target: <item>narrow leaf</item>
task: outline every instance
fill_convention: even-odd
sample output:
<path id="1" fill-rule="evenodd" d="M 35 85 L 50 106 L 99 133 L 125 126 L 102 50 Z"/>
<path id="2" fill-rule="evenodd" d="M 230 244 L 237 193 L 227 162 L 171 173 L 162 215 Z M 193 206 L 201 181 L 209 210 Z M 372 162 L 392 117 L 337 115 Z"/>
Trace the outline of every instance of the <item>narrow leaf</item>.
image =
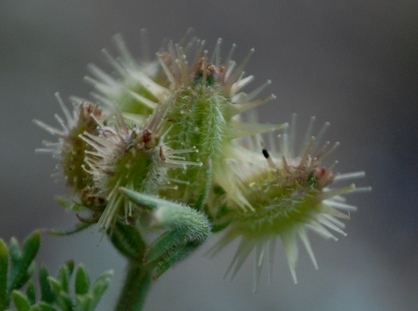
<path id="1" fill-rule="evenodd" d="M 84 267 L 81 264 L 76 271 L 75 282 L 75 291 L 76 295 L 84 295 L 88 292 L 90 283 L 89 278 L 85 271 Z"/>
<path id="2" fill-rule="evenodd" d="M 42 233 L 43 232 L 50 235 L 59 236 L 68 236 L 82 231 L 86 229 L 92 225 L 92 223 L 79 223 L 74 226 L 74 227 L 67 230 L 61 230 L 63 231 L 51 229 L 42 229 Z"/>
<path id="3" fill-rule="evenodd" d="M 70 260 L 65 263 L 65 264 L 67 267 L 70 277 L 71 277 L 72 274 L 74 270 L 75 264 L 74 265 L 74 260 Z"/>
<path id="4" fill-rule="evenodd" d="M 63 291 L 68 292 L 69 292 L 69 285 L 70 279 L 73 269 L 74 263 L 70 261 L 70 262 L 67 263 L 60 268 L 58 274 L 58 280 L 60 284 Z"/>
<path id="5" fill-rule="evenodd" d="M 88 311 L 93 310 L 90 306 L 92 299 L 91 295 L 85 295 L 81 296 L 77 296 L 76 299 L 76 310 L 79 311 Z"/>
<path id="6" fill-rule="evenodd" d="M 72 311 L 74 310 L 74 306 L 70 296 L 69 295 L 69 294 L 63 291 L 61 291 L 57 300 L 57 304 L 60 306 L 60 310 L 65 311 Z"/>
<path id="7" fill-rule="evenodd" d="M 47 277 L 47 278 L 49 282 L 52 289 L 57 293 L 59 293 L 62 289 L 61 283 L 56 279 L 50 276 Z"/>
<path id="8" fill-rule="evenodd" d="M 142 238 L 141 234 L 138 229 L 132 226 L 124 224 L 118 221 L 112 229 L 108 231 L 108 234 L 112 243 L 119 252 L 126 257 L 133 260 L 141 260 L 146 250 L 146 245 Z"/>
<path id="9" fill-rule="evenodd" d="M 18 291 L 13 291 L 12 298 L 13 296 L 13 302 L 15 306 L 18 311 L 29 311 L 30 307 L 30 303 L 26 297 L 20 292 Z"/>
<path id="10" fill-rule="evenodd" d="M 41 267 L 38 274 L 39 281 L 41 294 L 41 300 L 47 303 L 52 303 L 55 299 L 55 295 L 48 279 L 49 275 L 47 268 L 45 266 L 41 266 Z"/>
<path id="11" fill-rule="evenodd" d="M 8 291 L 7 296 L 9 297 L 10 296 L 13 289 L 10 283 L 14 280 L 15 280 L 21 269 L 21 265 L 22 257 L 19 244 L 16 238 L 12 237 L 10 240 L 9 245 L 9 253 L 10 263 L 9 272 Z"/>
<path id="12" fill-rule="evenodd" d="M 0 239 L 0 311 L 1 311 L 5 310 L 8 305 L 7 298 L 8 300 L 7 289 L 7 283 L 8 261 L 8 251 L 7 246 L 4 241 Z"/>
<path id="13" fill-rule="evenodd" d="M 12 263 L 15 262 L 18 266 L 16 275 L 11 275 L 11 282 L 9 285 L 9 292 L 22 287 L 28 280 L 32 272 L 31 267 L 33 261 L 39 249 L 40 245 L 40 235 L 39 231 L 34 231 L 25 241 L 22 248 L 22 254 L 21 259 L 17 259 L 17 255 L 15 253 L 18 247 L 13 246 L 14 251 L 13 251 L 15 259 L 12 259 Z M 11 242 L 10 249 L 12 249 L 12 240 Z"/>
<path id="14" fill-rule="evenodd" d="M 35 287 L 32 281 L 30 281 L 27 286 L 26 291 L 26 295 L 31 305 L 34 305 L 36 302 L 36 296 Z"/>
<path id="15" fill-rule="evenodd" d="M 92 286 L 91 292 L 93 297 L 92 296 L 92 301 L 90 306 L 90 310 L 94 310 L 99 302 L 104 292 L 105 292 L 109 285 L 113 276 L 113 270 L 109 270 L 100 275 L 95 281 Z"/>
<path id="16" fill-rule="evenodd" d="M 12 263 L 17 262 L 21 259 L 21 253 L 19 243 L 16 238 L 12 237 L 10 240 L 9 245 L 9 252 Z"/>

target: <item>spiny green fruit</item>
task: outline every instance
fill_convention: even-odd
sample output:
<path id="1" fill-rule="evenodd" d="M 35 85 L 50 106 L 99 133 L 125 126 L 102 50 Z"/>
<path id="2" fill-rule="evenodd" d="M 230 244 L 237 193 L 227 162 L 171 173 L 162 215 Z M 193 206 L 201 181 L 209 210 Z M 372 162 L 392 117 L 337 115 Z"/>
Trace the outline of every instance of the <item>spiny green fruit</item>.
<path id="1" fill-rule="evenodd" d="M 107 97 L 106 102 L 114 101 L 116 110 L 121 112 L 118 134 L 109 129 L 96 137 L 89 135 L 83 139 L 96 150 L 86 158 L 94 176 L 95 184 L 106 193 L 112 193 L 101 221 L 106 229 L 109 225 L 112 218 L 123 210 L 118 200 L 123 200 L 116 192 L 115 187 L 122 187 L 149 194 L 159 195 L 168 200 L 179 201 L 199 210 L 203 207 L 214 183 L 222 186 L 226 181 L 223 177 L 229 157 L 235 158 L 240 151 L 235 139 L 278 129 L 280 125 L 246 123 L 239 120 L 239 114 L 272 99 L 273 95 L 263 99 L 256 99 L 257 95 L 270 83 L 269 81 L 248 95 L 239 91 L 252 80 L 252 76 L 243 77 L 243 71 L 252 51 L 238 67 L 231 59 L 233 48 L 222 64 L 220 50 L 221 40 L 219 40 L 210 61 L 206 51 L 203 51 L 203 41 L 193 38 L 184 46 L 170 42 L 167 47 L 167 52 L 159 52 L 157 63 L 136 64 L 125 50 L 123 42 L 118 38 L 119 51 L 124 51 L 120 63 L 110 56 L 113 65 L 121 75 L 121 79 L 116 79 L 93 67 L 96 78 L 88 78 L 100 93 L 99 97 Z M 145 132 L 156 141 L 149 149 L 128 156 L 127 147 L 116 147 L 123 152 L 109 160 L 106 153 L 116 154 L 114 146 L 115 139 L 109 136 L 130 136 L 121 140 L 127 145 L 136 144 L 132 142 L 132 128 Z M 132 99 L 128 105 L 124 97 L 129 94 Z M 151 108 L 151 112 L 140 110 L 143 106 Z M 236 200 L 246 201 L 243 197 L 236 196 Z M 110 94 L 109 89 L 119 90 Z M 151 72 L 145 68 L 155 68 Z M 146 158 L 140 158 L 143 152 Z M 147 161 L 153 162 L 148 167 Z M 155 157 L 151 161 L 151 153 Z M 107 185 L 103 187 L 103 179 Z M 109 171 L 112 176 L 107 178 Z M 193 58 L 187 55 L 193 53 Z M 129 216 L 132 210 L 129 206 Z"/>
<path id="2" fill-rule="evenodd" d="M 70 187 L 79 198 L 83 204 L 89 205 L 90 194 L 93 190 L 92 176 L 84 169 L 86 152 L 93 151 L 92 147 L 81 138 L 81 134 L 94 135 L 99 135 L 99 129 L 97 121 L 103 120 L 104 116 L 100 107 L 96 104 L 89 102 L 83 102 L 75 106 L 72 114 L 66 107 L 58 93 L 56 95 L 65 117 L 65 121 L 57 115 L 55 116 L 62 128 L 56 129 L 36 119 L 35 123 L 46 130 L 53 135 L 58 137 L 58 142 L 52 142 L 44 141 L 45 148 L 36 149 L 39 152 L 47 152 L 60 159 L 59 165 L 68 187 Z"/>
<path id="3" fill-rule="evenodd" d="M 298 258 L 298 237 L 302 241 L 316 269 L 317 263 L 306 232 L 311 230 L 326 238 L 337 240 L 332 231 L 345 235 L 343 229 L 344 225 L 338 218 L 349 220 L 348 213 L 356 209 L 354 206 L 346 204 L 344 199 L 341 195 L 349 192 L 369 190 L 369 188 L 355 188 L 354 184 L 337 188 L 331 188 L 335 182 L 363 177 L 365 172 L 360 172 L 334 175 L 333 170 L 336 163 L 327 167 L 324 161 L 338 147 L 338 143 L 328 150 L 329 141 L 320 146 L 321 136 L 329 124 L 325 125 L 316 138 L 310 135 L 314 119 L 312 118 L 298 155 L 295 140 L 295 126 L 290 124 L 290 132 L 279 136 L 279 147 L 277 152 L 270 153 L 262 143 L 256 145 L 249 143 L 248 162 L 232 163 L 231 180 L 236 180 L 231 184 L 238 184 L 240 191 L 252 208 L 244 210 L 234 202 L 225 199 L 229 212 L 221 218 L 213 220 L 215 226 L 217 222 L 229 224 L 224 236 L 211 250 L 212 254 L 216 254 L 233 240 L 237 238 L 241 239 L 238 248 L 228 271 L 234 277 L 251 252 L 255 250 L 256 256 L 254 268 L 257 282 L 264 262 L 268 261 L 271 274 L 277 238 L 281 239 L 287 256 L 291 273 L 295 283 L 297 282 L 295 270 Z M 229 195 L 227 190 L 224 196 Z"/>
<path id="4" fill-rule="evenodd" d="M 235 156 L 237 145 L 235 141 L 237 138 L 269 131 L 279 128 L 281 126 L 268 124 L 251 124 L 240 121 L 238 117 L 240 113 L 268 100 L 253 100 L 261 90 L 257 90 L 254 94 L 237 93 L 252 77 L 242 78 L 244 66 L 249 57 L 238 67 L 234 69 L 234 62 L 227 60 L 225 64 L 221 64 L 219 40 L 210 64 L 207 54 L 202 51 L 202 43 L 197 41 L 195 63 L 188 65 L 187 57 L 183 52 L 183 48 L 169 44 L 169 52 L 164 55 L 160 54 L 159 59 L 171 82 L 170 87 L 174 94 L 169 98 L 170 104 L 166 117 L 166 127 L 168 131 L 166 144 L 176 151 L 184 149 L 197 152 L 189 152 L 184 155 L 185 160 L 193 162 L 201 162 L 202 166 L 190 166 L 183 170 L 179 169 L 170 171 L 169 176 L 175 180 L 185 180 L 178 184 L 176 191 L 164 191 L 162 196 L 172 199 L 179 200 L 197 209 L 201 209 L 205 202 L 213 184 L 224 184 L 223 173 L 228 159 Z M 262 88 L 269 85 L 268 81 Z"/>

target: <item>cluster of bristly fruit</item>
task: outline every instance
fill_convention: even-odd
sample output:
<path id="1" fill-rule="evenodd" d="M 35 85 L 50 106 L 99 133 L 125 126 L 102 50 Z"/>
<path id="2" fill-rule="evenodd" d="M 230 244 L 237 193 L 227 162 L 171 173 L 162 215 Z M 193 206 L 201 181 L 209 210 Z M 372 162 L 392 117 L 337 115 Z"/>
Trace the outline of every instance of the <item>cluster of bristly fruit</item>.
<path id="1" fill-rule="evenodd" d="M 236 237 L 242 238 L 230 267 L 234 276 L 251 252 L 256 251 L 256 273 L 259 274 L 266 256 L 271 266 L 277 237 L 282 240 L 294 280 L 296 281 L 295 268 L 298 256 L 297 239 L 301 238 L 316 267 L 316 263 L 307 235 L 308 228 L 325 237 L 334 238 L 333 231 L 343 234 L 343 224 L 337 218 L 349 218 L 345 212 L 356 208 L 345 203 L 341 195 L 355 189 L 353 184 L 335 189 L 331 185 L 339 180 L 361 177 L 363 172 L 339 175 L 333 173 L 333 165 L 326 167 L 323 162 L 336 146 L 328 148 L 328 143 L 321 144 L 320 137 L 328 124 L 321 129 L 318 136 L 311 136 L 314 118 L 308 123 L 306 137 L 296 152 L 294 121 L 286 131 L 287 126 L 243 121 L 243 113 L 275 97 L 258 98 L 270 81 L 248 93 L 242 91 L 254 78 L 245 75 L 243 70 L 253 51 L 238 65 L 232 59 L 234 45 L 224 60 L 220 57 L 221 39 L 217 43 L 211 56 L 203 49 L 204 41 L 194 38 L 178 44 L 168 42 L 165 52 L 159 52 L 153 61 L 138 61 L 133 58 L 120 37 L 115 37 L 120 54 L 116 59 L 104 50 L 104 54 L 114 71 L 111 75 L 94 66 L 90 66 L 91 75 L 85 79 L 95 87 L 95 103 L 73 98 L 74 110 L 69 111 L 58 96 L 66 120 L 56 117 L 63 129 L 56 129 L 37 121 L 39 125 L 58 137 L 58 143 L 45 142 L 45 150 L 59 156 L 60 168 L 72 193 L 71 201 L 73 209 L 91 211 L 89 217 L 79 216 L 80 221 L 94 223 L 107 232 L 121 222 L 135 226 L 166 229 L 165 238 L 158 246 L 170 248 L 164 252 L 159 249 L 155 256 L 164 254 L 164 270 L 206 240 L 210 232 L 227 231 L 212 251 L 216 253 Z M 279 128 L 282 132 L 277 141 L 266 148 L 261 135 L 270 135 Z"/>

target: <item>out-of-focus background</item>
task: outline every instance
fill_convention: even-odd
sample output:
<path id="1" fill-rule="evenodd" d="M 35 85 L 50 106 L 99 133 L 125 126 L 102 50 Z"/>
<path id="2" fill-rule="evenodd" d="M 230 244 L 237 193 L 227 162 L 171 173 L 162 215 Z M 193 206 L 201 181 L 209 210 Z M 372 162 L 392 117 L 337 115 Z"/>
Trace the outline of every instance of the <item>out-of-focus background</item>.
<path id="1" fill-rule="evenodd" d="M 262 283 L 258 293 L 252 294 L 252 264 L 251 259 L 232 282 L 222 278 L 234 251 L 233 246 L 214 259 L 205 258 L 204 253 L 211 243 L 164 275 L 155 285 L 147 301 L 146 310 L 368 310 L 415 310 L 418 305 L 418 178 L 417 149 L 418 127 L 418 2 L 405 0 L 317 1 L 167 1 L 151 0 L 139 1 L 81 0 L 63 1 L 39 0 L 35 1 L 0 1 L 0 236 L 7 240 L 13 235 L 21 239 L 38 227 L 68 228 L 76 222 L 74 215 L 66 213 L 54 201 L 53 196 L 65 192 L 63 184 L 50 178 L 56 163 L 48 156 L 35 154 L 34 149 L 41 146 L 41 140 L 53 138 L 32 123 L 33 117 L 55 125 L 53 115 L 61 112 L 53 94 L 58 91 L 64 99 L 74 95 L 88 98 L 91 87 L 83 81 L 87 64 L 92 62 L 107 68 L 99 52 L 104 46 L 113 49 L 111 36 L 121 32 L 134 54 L 140 51 L 140 28 L 149 29 L 151 46 L 157 52 L 164 37 L 179 40 L 189 27 L 193 26 L 198 36 L 207 40 L 210 49 L 220 36 L 224 39 L 224 56 L 233 42 L 237 44 L 235 59 L 239 61 L 255 46 L 256 52 L 245 71 L 256 76 L 255 87 L 269 79 L 274 82 L 267 93 L 274 92 L 278 99 L 260 108 L 261 120 L 268 122 L 286 122 L 294 111 L 298 114 L 300 126 L 313 114 L 320 124 L 328 120 L 333 124 L 326 138 L 343 143 L 334 156 L 339 162 L 337 172 L 365 170 L 368 177 L 357 182 L 359 186 L 373 185 L 372 193 L 349 195 L 349 202 L 360 207 L 347 224 L 348 235 L 336 243 L 313 236 L 312 243 L 321 269 L 315 271 L 302 249 L 298 269 L 299 284 L 293 285 L 284 254 L 280 250 L 271 284 Z M 105 269 L 115 268 L 115 277 L 100 310 L 111 310 L 124 269 L 124 262 L 111 248 L 99 232 L 89 231 L 68 238 L 44 237 L 38 263 L 47 263 L 53 272 L 58 265 L 71 258 L 84 263 L 96 276 Z"/>

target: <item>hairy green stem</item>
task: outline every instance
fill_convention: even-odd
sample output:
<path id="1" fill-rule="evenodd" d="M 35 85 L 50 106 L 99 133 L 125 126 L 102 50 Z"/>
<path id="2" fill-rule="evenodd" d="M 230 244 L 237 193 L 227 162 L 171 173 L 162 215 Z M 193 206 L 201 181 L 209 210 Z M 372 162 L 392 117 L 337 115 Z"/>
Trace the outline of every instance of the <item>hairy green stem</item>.
<path id="1" fill-rule="evenodd" d="M 153 269 L 141 263 L 135 262 L 130 260 L 128 264 L 128 268 L 126 272 L 126 276 L 123 288 L 120 294 L 118 302 L 116 306 L 115 310 L 132 311 L 140 311 L 143 307 L 148 293 L 151 286 L 152 276 Z"/>
<path id="2" fill-rule="evenodd" d="M 115 248 L 128 260 L 128 264 L 124 284 L 119 297 L 115 310 L 132 311 L 138 311 L 142 310 L 145 300 L 150 288 L 152 279 L 152 274 L 154 270 L 154 265 L 148 265 L 144 264 L 143 260 L 147 247 L 145 242 L 142 238 L 140 231 L 136 227 L 120 222 L 116 222 L 112 229 L 108 231 L 109 238 Z"/>

